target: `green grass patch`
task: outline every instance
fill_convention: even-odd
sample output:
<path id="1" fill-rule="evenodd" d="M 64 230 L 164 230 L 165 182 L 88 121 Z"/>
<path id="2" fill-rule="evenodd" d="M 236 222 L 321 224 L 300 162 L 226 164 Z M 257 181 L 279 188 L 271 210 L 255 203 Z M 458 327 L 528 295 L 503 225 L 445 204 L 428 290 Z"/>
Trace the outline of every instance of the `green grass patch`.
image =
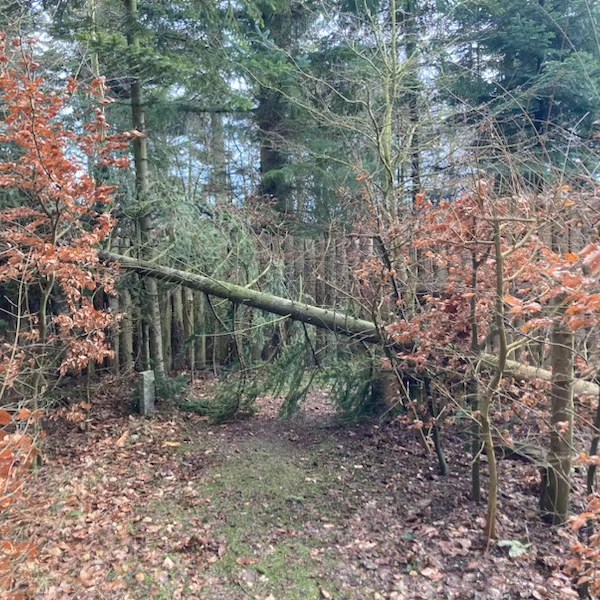
<path id="1" fill-rule="evenodd" d="M 233 457 L 210 473 L 203 492 L 211 498 L 214 515 L 221 524 L 219 533 L 227 539 L 227 554 L 211 568 L 214 574 L 241 587 L 248 586 L 256 593 L 301 600 L 321 597 L 321 585 L 333 593 L 336 588 L 332 582 L 326 581 L 324 573 L 331 572 L 334 566 L 325 554 L 319 554 L 319 561 L 311 555 L 321 543 L 305 529 L 319 524 L 329 500 L 328 495 L 331 474 L 327 468 L 315 466 L 312 460 L 302 462 L 291 454 L 288 448 L 267 448 L 249 445 L 245 453 Z"/>

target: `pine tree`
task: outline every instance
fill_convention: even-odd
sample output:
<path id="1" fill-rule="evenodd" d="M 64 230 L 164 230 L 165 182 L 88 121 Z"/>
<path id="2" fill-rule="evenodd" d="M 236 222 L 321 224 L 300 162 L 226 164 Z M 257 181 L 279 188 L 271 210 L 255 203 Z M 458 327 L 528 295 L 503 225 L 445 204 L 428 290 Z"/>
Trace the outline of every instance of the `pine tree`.
<path id="1" fill-rule="evenodd" d="M 581 169 L 581 160 L 586 160 L 590 137 L 600 111 L 600 51 L 597 34 L 600 29 L 600 13 L 596 4 L 580 0 L 474 0 L 458 3 L 451 0 L 444 5 L 460 32 L 445 39 L 450 45 L 440 65 L 443 77 L 441 81 L 453 102 L 463 108 L 463 116 L 470 124 L 485 124 L 480 133 L 478 152 L 482 159 L 493 159 L 497 167 L 486 161 L 487 167 L 496 168 L 501 179 L 505 175 L 509 161 L 512 171 L 517 165 L 524 177 L 536 186 L 558 179 L 565 168 L 572 171 Z"/>

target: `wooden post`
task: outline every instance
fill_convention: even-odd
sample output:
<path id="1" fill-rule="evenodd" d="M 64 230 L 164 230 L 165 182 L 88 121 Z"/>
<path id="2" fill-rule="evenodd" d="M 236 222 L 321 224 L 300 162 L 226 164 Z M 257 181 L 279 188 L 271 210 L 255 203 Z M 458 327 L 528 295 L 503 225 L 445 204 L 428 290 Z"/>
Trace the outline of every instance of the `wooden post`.
<path id="1" fill-rule="evenodd" d="M 155 397 L 156 393 L 155 384 L 155 374 L 153 370 L 149 370 L 140 373 L 140 382 L 138 411 L 141 416 L 148 416 L 155 412 Z"/>

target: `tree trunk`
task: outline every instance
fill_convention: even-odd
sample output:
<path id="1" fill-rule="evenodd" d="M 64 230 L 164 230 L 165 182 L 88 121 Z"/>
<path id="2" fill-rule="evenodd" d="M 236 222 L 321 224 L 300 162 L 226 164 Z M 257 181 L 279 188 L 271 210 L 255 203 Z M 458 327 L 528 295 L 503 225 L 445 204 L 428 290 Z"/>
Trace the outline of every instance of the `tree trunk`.
<path id="1" fill-rule="evenodd" d="M 114 356 L 111 362 L 112 370 L 115 375 L 119 375 L 121 370 L 120 359 L 120 330 L 123 324 L 115 323 L 111 327 L 111 334 Z M 117 316 L 120 312 L 119 294 L 114 296 L 108 296 L 108 303 L 112 314 Z"/>
<path id="2" fill-rule="evenodd" d="M 481 499 L 481 464 L 480 455 L 482 448 L 481 443 L 480 424 L 476 416 L 479 412 L 479 383 L 477 377 L 477 373 L 473 372 L 471 378 L 466 385 L 467 396 L 472 415 L 471 440 L 471 452 L 472 456 L 471 471 L 471 496 L 473 501 L 478 503 Z M 471 344 L 471 350 L 474 359 L 473 362 L 476 363 L 481 353 L 479 346 L 478 335 L 477 301 L 478 275 L 478 270 L 481 264 L 474 251 L 471 257 L 471 290 L 472 296 L 470 300 Z"/>
<path id="3" fill-rule="evenodd" d="M 315 302 L 316 293 L 315 252 L 315 241 L 310 239 L 304 239 L 304 293 L 303 298 L 308 301 Z"/>
<path id="4" fill-rule="evenodd" d="M 348 316 L 331 310 L 276 296 L 242 286 L 171 268 L 159 266 L 149 262 L 105 252 L 104 257 L 118 262 L 122 267 L 135 271 L 142 275 L 159 278 L 164 282 L 178 283 L 207 294 L 283 316 L 288 316 L 293 319 L 346 335 L 352 336 L 365 341 L 379 342 L 378 331 L 372 322 Z"/>
<path id="5" fill-rule="evenodd" d="M 171 299 L 173 289 L 163 289 L 160 291 L 159 300 L 159 305 L 162 324 L 161 336 L 163 352 L 163 357 L 165 369 L 166 372 L 170 372 L 173 366 L 172 341 L 172 325 L 173 317 Z"/>
<path id="6" fill-rule="evenodd" d="M 316 278 L 315 285 L 315 302 L 317 306 L 325 306 L 326 299 L 325 280 L 326 262 L 327 242 L 327 238 L 319 238 L 315 244 L 315 274 Z M 323 358 L 322 352 L 326 346 L 327 340 L 326 332 L 319 328 L 316 334 L 316 338 L 315 349 L 320 358 Z"/>
<path id="7" fill-rule="evenodd" d="M 184 348 L 188 368 L 193 372 L 195 365 L 195 329 L 194 292 L 190 288 L 186 287 L 183 290 L 183 326 Z"/>
<path id="8" fill-rule="evenodd" d="M 382 343 L 377 327 L 373 322 L 349 316 L 343 313 L 258 291 L 253 289 L 203 276 L 108 252 L 102 252 L 101 257 L 107 260 L 118 262 L 121 267 L 149 277 L 157 278 L 164 282 L 169 282 L 186 286 L 204 293 L 222 298 L 274 314 L 284 316 L 368 343 Z M 534 368 L 515 361 L 506 360 L 503 375 L 526 381 L 554 381 L 554 373 L 543 369 Z M 581 379 L 571 380 L 573 393 L 579 395 L 599 395 L 600 388 L 598 384 Z M 498 357 L 482 354 L 478 357 L 487 367 L 498 367 Z M 404 345 L 393 345 L 399 350 L 405 350 Z"/>
<path id="9" fill-rule="evenodd" d="M 184 328 L 184 299 L 183 289 L 180 285 L 173 289 L 171 298 L 173 314 L 171 332 L 171 342 L 173 366 L 174 370 L 180 370 L 184 368 L 185 360 L 185 352 L 184 345 L 185 341 Z"/>
<path id="10" fill-rule="evenodd" d="M 498 363 L 492 379 L 481 396 L 480 409 L 481 414 L 482 436 L 488 461 L 488 506 L 486 520 L 485 533 L 488 545 L 495 536 L 496 528 L 498 497 L 498 478 L 497 463 L 492 432 L 492 415 L 491 410 L 494 397 L 503 377 L 507 354 L 506 329 L 504 319 L 504 291 L 505 287 L 504 274 L 504 258 L 501 247 L 500 223 L 496 220 L 493 225 L 496 266 L 496 314 L 495 318 L 497 331 L 499 349 L 498 354 Z"/>
<path id="11" fill-rule="evenodd" d="M 305 269 L 304 264 L 304 240 L 301 236 L 297 235 L 292 238 L 293 266 L 293 273 L 296 287 L 295 292 L 295 297 L 300 299 L 304 291 L 305 286 L 304 273 Z"/>
<path id="12" fill-rule="evenodd" d="M 223 122 L 223 114 L 212 113 L 210 117 L 211 130 L 210 139 L 210 161 L 212 165 L 212 172 L 210 178 L 210 192 L 217 205 L 227 204 L 229 200 L 227 166 L 227 160 Z"/>
<path id="13" fill-rule="evenodd" d="M 206 331 L 206 320 L 204 294 L 201 290 L 194 293 L 194 337 L 195 359 L 195 368 L 200 369 L 204 369 L 207 364 Z M 188 287 L 194 289 L 192 285 Z"/>
<path id="14" fill-rule="evenodd" d="M 556 319 L 552 333 L 552 349 L 551 428 L 550 450 L 548 456 L 548 465 L 543 475 L 541 499 L 540 504 L 543 518 L 553 524 L 560 524 L 566 521 L 568 513 L 570 490 L 570 477 L 572 453 L 573 419 L 574 335 L 562 321 L 560 314 Z"/>
<path id="15" fill-rule="evenodd" d="M 125 5 L 127 24 L 127 40 L 130 60 L 130 75 L 134 78 L 131 84 L 131 109 L 133 129 L 142 132 L 143 136 L 134 138 L 133 148 L 136 178 L 136 191 L 138 201 L 142 207 L 147 201 L 149 192 L 148 153 L 145 122 L 145 115 L 141 84 L 138 73 L 139 68 L 137 58 L 140 48 L 139 39 L 137 33 L 137 0 L 125 0 Z M 155 279 L 146 279 L 145 285 L 148 298 L 148 315 L 143 315 L 149 327 L 149 338 L 151 357 L 154 369 L 161 374 L 165 371 L 161 336 L 161 317 L 158 293 L 158 285 Z M 139 226 L 143 244 L 146 248 L 145 253 L 145 258 L 152 259 L 152 252 L 149 245 L 152 239 L 153 226 L 151 217 L 146 210 L 139 220 Z"/>
<path id="16" fill-rule="evenodd" d="M 120 292 L 121 301 L 123 313 L 123 319 L 121 323 L 121 339 L 120 343 L 122 366 L 123 373 L 132 373 L 134 365 L 134 349 L 132 303 L 131 295 L 126 286 Z"/>

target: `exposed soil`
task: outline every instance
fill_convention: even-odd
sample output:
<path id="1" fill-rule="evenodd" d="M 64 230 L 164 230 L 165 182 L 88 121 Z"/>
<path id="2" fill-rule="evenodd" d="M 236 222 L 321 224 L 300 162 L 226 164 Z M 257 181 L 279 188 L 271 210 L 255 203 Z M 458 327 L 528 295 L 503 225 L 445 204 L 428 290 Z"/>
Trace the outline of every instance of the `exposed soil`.
<path id="1" fill-rule="evenodd" d="M 492 546 L 485 553 L 481 536 L 486 507 L 469 501 L 469 459 L 461 442 L 448 434 L 444 437 L 451 475 L 439 477 L 434 455 L 426 455 L 414 432 L 396 423 L 339 426 L 324 394 L 314 394 L 293 421 L 277 420 L 278 401 L 264 398 L 259 404 L 260 412 L 251 419 L 212 427 L 201 417 L 165 407 L 151 420 L 129 415 L 129 383 L 115 384 L 96 394 L 82 421 L 73 424 L 62 418 L 49 425 L 45 463 L 28 484 L 28 499 L 9 514 L 21 537 L 37 541 L 40 556 L 19 565 L 15 584 L 26 597 L 45 599 L 285 599 L 425 599 L 578 598 L 560 567 L 569 558 L 570 534 L 564 528 L 552 528 L 540 522 L 537 512 L 538 470 L 520 462 L 502 461 L 499 540 L 515 540 L 527 545 L 525 555 L 509 558 L 507 547 Z"/>

